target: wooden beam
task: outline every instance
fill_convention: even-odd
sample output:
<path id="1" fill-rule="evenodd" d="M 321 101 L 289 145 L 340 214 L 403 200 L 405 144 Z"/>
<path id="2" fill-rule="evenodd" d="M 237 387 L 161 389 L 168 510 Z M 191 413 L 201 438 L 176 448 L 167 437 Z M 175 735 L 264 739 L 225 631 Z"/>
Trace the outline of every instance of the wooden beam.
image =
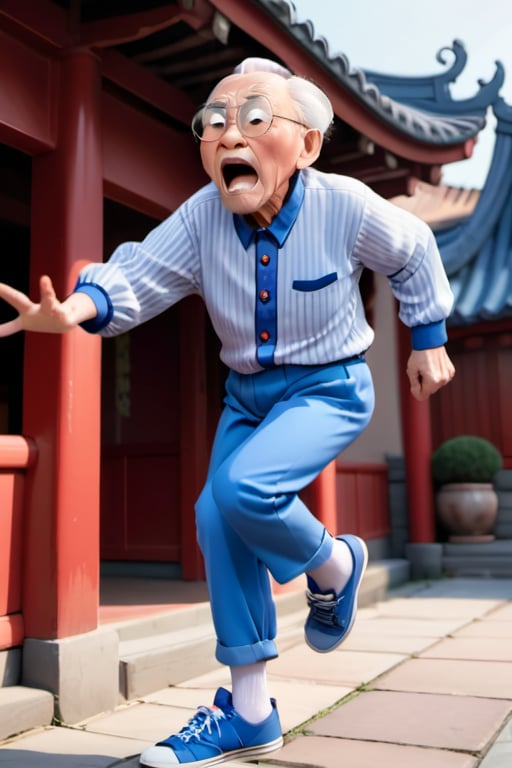
<path id="1" fill-rule="evenodd" d="M 106 49 L 101 52 L 103 76 L 121 88 L 134 95 L 161 112 L 189 126 L 197 105 L 189 99 L 185 92 L 174 87 L 116 51 Z"/>
<path id="2" fill-rule="evenodd" d="M 81 44 L 94 47 L 110 47 L 144 38 L 183 21 L 189 24 L 193 29 L 199 29 L 211 21 L 214 12 L 209 3 L 201 2 L 194 4 L 193 12 L 187 12 L 178 4 L 170 4 L 136 13 L 126 14 L 86 23 L 81 25 Z"/>
<path id="3" fill-rule="evenodd" d="M 2 0 L 0 8 L 0 18 L 3 28 L 15 26 L 26 35 L 28 33 L 32 36 L 54 47 L 61 48 L 69 46 L 71 42 L 68 24 L 68 16 L 65 10 L 48 0 L 38 0 L 34 2 L 30 0 Z"/>
<path id="4" fill-rule="evenodd" d="M 33 50 L 4 32 L 0 31 L 0 142 L 10 145 L 29 154 L 35 154 L 53 148 L 55 144 L 55 133 L 52 116 L 53 78 L 53 63 L 49 58 Z"/>
<path id="5" fill-rule="evenodd" d="M 178 132 L 108 94 L 103 93 L 102 100 L 105 194 L 110 198 L 156 218 L 161 218 L 167 215 L 208 180 L 201 166 L 199 152 L 191 134 Z"/>
<path id="6" fill-rule="evenodd" d="M 178 58 L 184 53 L 189 53 L 202 48 L 207 43 L 215 40 L 215 36 L 212 29 L 203 29 L 200 36 L 191 36 L 180 39 L 158 47 L 152 48 L 134 55 L 133 60 L 140 64 L 149 64 L 159 60 L 173 58 Z"/>

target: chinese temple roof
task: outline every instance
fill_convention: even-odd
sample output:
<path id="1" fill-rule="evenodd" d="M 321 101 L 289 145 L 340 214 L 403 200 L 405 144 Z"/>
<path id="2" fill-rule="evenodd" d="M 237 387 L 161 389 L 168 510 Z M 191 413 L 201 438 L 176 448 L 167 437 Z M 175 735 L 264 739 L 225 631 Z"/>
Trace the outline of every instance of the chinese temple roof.
<path id="1" fill-rule="evenodd" d="M 290 0 L 258 0 L 259 4 L 269 10 L 299 43 L 311 53 L 336 80 L 351 92 L 384 121 L 392 123 L 396 129 L 421 141 L 434 144 L 446 144 L 459 142 L 473 137 L 484 127 L 487 108 L 496 98 L 504 79 L 503 66 L 497 61 L 495 74 L 489 83 L 479 83 L 480 89 L 472 99 L 456 101 L 451 97 L 449 85 L 454 82 L 465 67 L 467 55 L 462 43 L 457 40 L 453 42 L 453 47 L 442 49 L 437 55 L 438 61 L 444 64 L 446 55 L 450 50 L 455 60 L 451 67 L 441 74 L 421 77 L 413 77 L 386 75 L 372 71 L 352 68 L 346 55 L 342 53 L 331 53 L 329 44 L 323 36 L 316 36 L 312 22 L 298 19 L 294 5 Z"/>
<path id="2" fill-rule="evenodd" d="M 450 322 L 454 325 L 463 325 L 498 319 L 512 314 L 512 107 L 499 98 L 493 108 L 497 120 L 494 152 L 486 180 L 474 210 L 467 218 L 451 227 L 435 232 L 441 255 L 455 295 L 455 308 Z"/>

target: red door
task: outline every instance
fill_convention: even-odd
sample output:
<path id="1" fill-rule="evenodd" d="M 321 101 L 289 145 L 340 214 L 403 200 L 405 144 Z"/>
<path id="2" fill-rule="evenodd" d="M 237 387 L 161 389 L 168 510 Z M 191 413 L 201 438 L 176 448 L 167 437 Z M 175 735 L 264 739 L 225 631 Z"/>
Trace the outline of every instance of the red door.
<path id="1" fill-rule="evenodd" d="M 180 558 L 180 491 L 178 342 L 178 310 L 173 308 L 162 315 L 126 334 L 103 342 L 102 407 L 101 522 L 101 558 L 111 560 L 136 560 L 178 562 Z"/>

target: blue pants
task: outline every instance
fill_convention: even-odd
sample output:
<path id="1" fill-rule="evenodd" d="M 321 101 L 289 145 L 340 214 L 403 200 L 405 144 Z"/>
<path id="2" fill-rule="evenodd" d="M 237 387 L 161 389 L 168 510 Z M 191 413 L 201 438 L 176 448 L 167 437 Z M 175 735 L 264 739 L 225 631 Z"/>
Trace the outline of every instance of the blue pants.
<path id="1" fill-rule="evenodd" d="M 214 441 L 207 480 L 196 505 L 197 538 L 204 557 L 213 619 L 217 637 L 216 659 L 230 667 L 275 658 L 276 616 L 268 572 L 281 584 L 325 563 L 332 551 L 332 538 L 299 498 L 298 493 L 316 477 L 325 466 L 356 438 L 369 422 L 373 410 L 374 398 L 371 374 L 363 359 L 348 363 L 334 363 L 322 366 L 281 366 L 251 375 L 242 375 L 231 371 L 227 379 L 225 404 Z"/>

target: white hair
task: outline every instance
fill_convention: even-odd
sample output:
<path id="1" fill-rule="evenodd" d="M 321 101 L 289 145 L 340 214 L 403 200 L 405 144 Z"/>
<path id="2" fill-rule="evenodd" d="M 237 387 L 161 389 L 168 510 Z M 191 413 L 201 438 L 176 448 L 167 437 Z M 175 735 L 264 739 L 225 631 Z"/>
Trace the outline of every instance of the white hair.
<path id="1" fill-rule="evenodd" d="M 293 75 L 291 71 L 274 61 L 267 59 L 255 57 L 250 57 L 241 62 L 234 70 L 234 74 L 244 74 L 256 72 L 270 72 L 278 75 L 286 79 L 289 94 L 297 107 L 300 120 L 310 128 L 319 130 L 324 137 L 333 120 L 333 109 L 330 100 L 323 90 L 310 80 Z"/>

